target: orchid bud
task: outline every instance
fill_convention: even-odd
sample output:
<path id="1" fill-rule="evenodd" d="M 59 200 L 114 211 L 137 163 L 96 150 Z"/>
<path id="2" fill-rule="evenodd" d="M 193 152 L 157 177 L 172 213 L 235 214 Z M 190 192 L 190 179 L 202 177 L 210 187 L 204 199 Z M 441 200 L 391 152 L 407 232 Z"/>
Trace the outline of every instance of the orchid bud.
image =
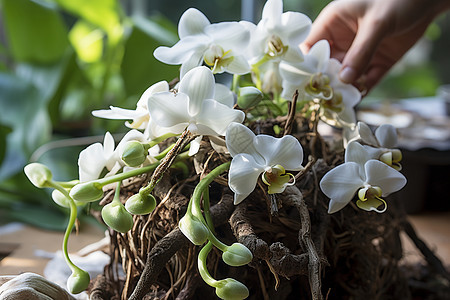
<path id="1" fill-rule="evenodd" d="M 136 167 L 142 164 L 145 160 L 148 154 L 149 145 L 147 144 L 143 144 L 137 141 L 130 141 L 128 142 L 127 142 L 124 148 L 122 156 L 122 160 L 129 166 L 132 167 Z"/>
<path id="2" fill-rule="evenodd" d="M 69 292 L 73 294 L 77 294 L 87 289 L 90 282 L 90 278 L 89 273 L 83 270 L 78 268 L 74 268 L 71 275 L 70 276 L 67 281 L 67 287 Z"/>
<path id="3" fill-rule="evenodd" d="M 51 187 L 52 175 L 51 171 L 48 168 L 48 167 L 42 164 L 38 163 L 31 163 L 24 167 L 24 171 L 29 180 L 33 183 L 36 187 L 41 188 Z"/>
<path id="4" fill-rule="evenodd" d="M 153 195 L 149 194 L 150 195 L 141 195 L 141 193 L 137 193 L 129 198 L 126 202 L 125 205 L 126 210 L 130 213 L 136 215 L 143 215 L 151 213 L 155 208 L 156 206 L 156 200 Z"/>
<path id="5" fill-rule="evenodd" d="M 252 253 L 251 252 L 247 247 L 240 243 L 233 243 L 231 246 L 227 247 L 226 251 L 223 252 L 222 257 L 223 261 L 227 264 L 231 266 L 241 266 L 247 264 L 252 261 L 253 257 Z"/>
<path id="6" fill-rule="evenodd" d="M 62 193 L 58 190 L 54 189 L 51 196 L 54 202 L 60 206 L 65 208 L 69 208 L 70 206 L 69 202 L 70 200 Z"/>
<path id="7" fill-rule="evenodd" d="M 113 201 L 102 208 L 101 212 L 102 218 L 107 225 L 111 228 L 119 232 L 124 233 L 128 232 L 132 228 L 133 224 L 133 219 L 132 215 L 128 212 L 120 201 Z"/>
<path id="8" fill-rule="evenodd" d="M 238 281 L 232 278 L 227 278 L 217 282 L 215 285 L 216 289 L 216 293 L 218 297 L 222 299 L 233 300 L 239 300 L 247 298 L 249 295 L 249 291 L 245 285 Z"/>
<path id="9" fill-rule="evenodd" d="M 250 86 L 246 87 L 239 88 L 237 103 L 240 108 L 245 109 L 255 106 L 263 99 L 263 95 L 261 91 L 258 89 L 254 87 Z"/>
<path id="10" fill-rule="evenodd" d="M 180 219 L 178 226 L 184 235 L 195 245 L 200 245 L 204 244 L 207 240 L 209 235 L 209 229 L 196 217 L 191 214 L 186 213 L 184 217 Z"/>
<path id="11" fill-rule="evenodd" d="M 101 199 L 103 196 L 103 192 L 102 187 L 99 183 L 93 182 L 87 182 L 85 183 L 81 183 L 76 185 L 71 189 L 70 194 L 70 195 L 74 200 L 82 202 L 92 202 Z"/>

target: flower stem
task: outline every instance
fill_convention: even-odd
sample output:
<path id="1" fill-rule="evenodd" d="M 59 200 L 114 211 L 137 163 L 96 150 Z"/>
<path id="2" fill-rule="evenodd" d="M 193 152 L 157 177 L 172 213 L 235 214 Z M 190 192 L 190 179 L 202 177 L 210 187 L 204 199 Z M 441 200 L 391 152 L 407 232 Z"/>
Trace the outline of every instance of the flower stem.
<path id="1" fill-rule="evenodd" d="M 212 277 L 207 269 L 206 260 L 208 255 L 212 249 L 212 245 L 213 246 L 211 242 L 208 242 L 201 250 L 199 253 L 198 258 L 198 269 L 201 276 L 204 281 L 209 285 L 213 287 L 217 285 L 218 281 L 216 280 Z"/>
<path id="2" fill-rule="evenodd" d="M 79 270 L 79 269 L 71 260 L 68 253 L 68 240 L 71 232 L 76 220 L 77 216 L 77 208 L 75 202 L 69 194 L 65 188 L 56 182 L 52 182 L 51 185 L 65 196 L 68 200 L 70 212 L 69 220 L 66 229 L 63 240 L 62 249 L 66 262 L 72 271 Z"/>

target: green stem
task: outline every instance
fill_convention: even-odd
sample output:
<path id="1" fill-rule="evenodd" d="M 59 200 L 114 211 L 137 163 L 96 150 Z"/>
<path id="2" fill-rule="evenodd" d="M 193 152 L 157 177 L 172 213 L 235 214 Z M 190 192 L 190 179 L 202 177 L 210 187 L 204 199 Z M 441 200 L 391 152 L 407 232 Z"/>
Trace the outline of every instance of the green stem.
<path id="1" fill-rule="evenodd" d="M 218 281 L 213 278 L 210 274 L 207 268 L 206 261 L 208 255 L 212 249 L 212 243 L 208 242 L 201 250 L 199 253 L 198 258 L 198 269 L 201 276 L 204 281 L 209 285 L 213 287 L 217 285 Z"/>
<path id="2" fill-rule="evenodd" d="M 209 186 L 208 186 L 203 193 L 203 207 L 205 219 L 208 226 L 211 232 L 214 234 L 215 232 L 214 226 L 210 212 L 210 207 L 209 190 Z"/>
<path id="3" fill-rule="evenodd" d="M 226 162 L 219 166 L 214 169 L 199 182 L 194 190 L 191 201 L 193 201 L 193 207 L 192 211 L 195 216 L 201 220 L 204 224 L 208 226 L 201 213 L 201 208 L 200 204 L 202 195 L 212 182 L 218 176 L 229 169 L 231 162 Z"/>
<path id="4" fill-rule="evenodd" d="M 238 94 L 239 82 L 241 76 L 237 74 L 234 74 L 233 77 L 231 89 L 236 95 Z"/>
<path id="5" fill-rule="evenodd" d="M 151 148 L 152 147 L 169 138 L 172 137 L 176 136 L 178 134 L 168 133 L 153 139 L 152 141 L 148 142 L 148 144 Z"/>
<path id="6" fill-rule="evenodd" d="M 68 199 L 69 203 L 70 212 L 69 221 L 67 225 L 63 240 L 62 248 L 63 254 L 68 265 L 72 271 L 79 270 L 81 269 L 75 265 L 71 260 L 68 253 L 68 240 L 71 232 L 76 220 L 77 216 L 77 209 L 76 205 L 74 201 L 70 196 L 66 189 L 62 186 L 55 182 L 51 182 L 52 187 L 53 187 L 59 191 Z"/>
<path id="7" fill-rule="evenodd" d="M 93 181 L 101 185 L 102 186 L 112 183 L 120 181 L 122 181 L 131 177 L 137 176 L 142 174 L 147 173 L 153 170 L 158 166 L 160 162 L 156 162 L 156 163 L 151 164 L 138 169 L 134 169 L 129 171 L 118 174 Z"/>

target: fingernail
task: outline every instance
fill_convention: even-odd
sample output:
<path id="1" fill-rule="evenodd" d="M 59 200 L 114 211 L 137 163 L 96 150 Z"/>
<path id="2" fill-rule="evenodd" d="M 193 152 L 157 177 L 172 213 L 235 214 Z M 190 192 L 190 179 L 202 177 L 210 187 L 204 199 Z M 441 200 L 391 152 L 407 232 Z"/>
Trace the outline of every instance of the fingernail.
<path id="1" fill-rule="evenodd" d="M 355 81 L 357 76 L 356 70 L 352 68 L 347 66 L 342 69 L 339 74 L 340 80 L 344 82 L 345 83 L 351 83 Z"/>

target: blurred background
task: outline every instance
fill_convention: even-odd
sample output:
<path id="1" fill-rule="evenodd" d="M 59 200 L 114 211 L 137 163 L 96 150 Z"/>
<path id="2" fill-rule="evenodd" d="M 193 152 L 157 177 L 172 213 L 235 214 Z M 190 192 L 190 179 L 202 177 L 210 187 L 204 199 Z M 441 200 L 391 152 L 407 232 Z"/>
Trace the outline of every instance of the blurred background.
<path id="1" fill-rule="evenodd" d="M 57 180 L 70 180 L 78 177 L 77 160 L 79 152 L 89 144 L 103 140 L 104 131 L 126 132 L 123 121 L 106 121 L 92 117 L 91 110 L 107 108 L 111 105 L 134 109 L 141 94 L 150 85 L 161 80 L 169 81 L 177 76 L 178 67 L 165 65 L 155 60 L 152 55 L 154 49 L 161 45 L 170 46 L 177 42 L 177 23 L 183 12 L 190 7 L 197 7 L 213 22 L 240 20 L 259 21 L 265 0 L 152 0 L 0 0 L 0 225 L 12 221 L 19 221 L 47 229 L 64 230 L 68 213 L 52 202 L 47 191 L 34 188 L 23 173 L 23 166 L 32 161 L 39 161 L 49 166 Z M 409 182 L 401 197 L 412 214 L 426 210 L 446 210 L 450 209 L 448 197 L 450 154 L 450 127 L 441 86 L 450 82 L 450 17 L 446 14 L 437 19 L 429 28 L 424 37 L 365 99 L 358 108 L 360 118 L 370 124 L 393 123 L 401 132 L 400 145 L 404 153 L 404 172 Z M 284 10 L 303 12 L 313 20 L 329 0 L 284 0 Z"/>

